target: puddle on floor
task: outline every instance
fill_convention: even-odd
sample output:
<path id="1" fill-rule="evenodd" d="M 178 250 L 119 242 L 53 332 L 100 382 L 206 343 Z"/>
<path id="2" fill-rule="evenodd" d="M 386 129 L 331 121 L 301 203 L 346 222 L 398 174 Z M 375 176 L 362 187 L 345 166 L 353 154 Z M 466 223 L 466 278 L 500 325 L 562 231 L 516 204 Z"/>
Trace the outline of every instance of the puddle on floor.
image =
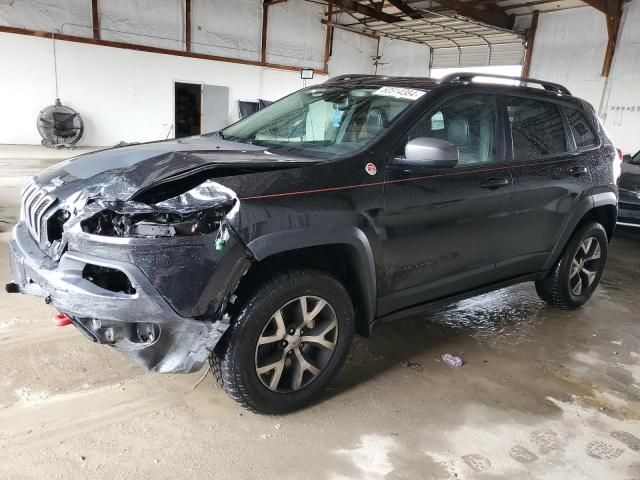
<path id="1" fill-rule="evenodd" d="M 516 287 L 500 290 L 459 302 L 427 315 L 429 321 L 459 332 L 466 333 L 476 340 L 484 341 L 500 339 L 507 340 L 511 345 L 529 341 L 532 332 L 541 322 L 548 307 L 533 292 Z"/>

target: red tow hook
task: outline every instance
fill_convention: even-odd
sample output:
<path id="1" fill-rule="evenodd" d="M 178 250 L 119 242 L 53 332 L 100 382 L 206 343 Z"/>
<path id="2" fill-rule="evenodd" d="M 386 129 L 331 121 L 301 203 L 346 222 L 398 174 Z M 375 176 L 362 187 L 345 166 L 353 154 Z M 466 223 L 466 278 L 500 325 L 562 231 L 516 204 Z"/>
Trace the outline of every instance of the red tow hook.
<path id="1" fill-rule="evenodd" d="M 59 327 L 63 327 L 69 325 L 73 323 L 71 319 L 66 315 L 62 313 L 59 313 L 53 317 L 54 323 Z"/>

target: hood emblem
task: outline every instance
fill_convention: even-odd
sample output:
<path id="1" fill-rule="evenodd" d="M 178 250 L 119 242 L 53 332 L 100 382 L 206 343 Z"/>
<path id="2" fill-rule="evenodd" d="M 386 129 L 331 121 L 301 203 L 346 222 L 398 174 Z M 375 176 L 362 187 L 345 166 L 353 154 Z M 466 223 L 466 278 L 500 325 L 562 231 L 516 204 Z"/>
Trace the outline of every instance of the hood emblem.
<path id="1" fill-rule="evenodd" d="M 370 175 L 376 175 L 377 171 L 377 167 L 372 163 L 367 163 L 365 167 L 366 172 Z"/>
<path id="2" fill-rule="evenodd" d="M 57 188 L 62 186 L 65 183 L 60 176 L 59 176 L 52 179 L 51 182 L 52 185 Z"/>

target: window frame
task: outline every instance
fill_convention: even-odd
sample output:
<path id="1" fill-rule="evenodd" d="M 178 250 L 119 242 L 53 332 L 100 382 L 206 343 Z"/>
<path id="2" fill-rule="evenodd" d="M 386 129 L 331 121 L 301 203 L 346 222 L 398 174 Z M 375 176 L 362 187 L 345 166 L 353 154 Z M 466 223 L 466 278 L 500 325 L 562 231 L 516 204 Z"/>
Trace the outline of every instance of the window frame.
<path id="1" fill-rule="evenodd" d="M 575 149 L 575 152 L 580 153 L 587 152 L 600 149 L 602 145 L 602 141 L 597 128 L 595 128 L 586 111 L 571 105 L 561 104 L 560 109 L 562 113 L 565 117 L 566 122 L 569 128 L 569 132 L 573 140 L 573 144 Z M 564 109 L 572 109 L 577 111 L 583 116 L 595 138 L 596 144 L 584 147 L 577 147 L 577 143 L 567 115 Z"/>
<path id="2" fill-rule="evenodd" d="M 506 166 L 508 162 L 507 160 L 506 139 L 503 114 L 499 101 L 499 95 L 495 92 L 487 90 L 473 90 L 465 89 L 452 92 L 448 92 L 437 98 L 428 104 L 426 109 L 415 113 L 416 116 L 409 126 L 400 133 L 396 141 L 389 150 L 387 163 L 388 167 L 395 168 L 407 169 L 407 165 L 400 162 L 403 157 L 396 155 L 396 151 L 402 143 L 409 132 L 423 119 L 438 112 L 444 104 L 459 97 L 470 96 L 486 96 L 491 98 L 493 105 L 495 120 L 494 124 L 495 132 L 495 161 L 487 163 L 480 163 L 462 166 L 462 164 L 452 168 L 447 168 L 447 170 L 466 171 L 472 171 L 478 169 L 482 170 L 490 166 L 495 167 Z M 419 169 L 420 167 L 415 166 L 411 168 Z"/>
<path id="3" fill-rule="evenodd" d="M 499 96 L 499 101 L 502 105 L 506 142 L 506 146 L 508 163 L 513 164 L 519 164 L 534 163 L 566 158 L 574 156 L 578 153 L 573 135 L 566 115 L 563 109 L 565 102 L 559 102 L 533 95 L 521 94 L 519 92 L 507 93 L 502 92 Z M 508 112 L 508 98 L 519 98 L 554 105 L 562 119 L 564 130 L 567 151 L 563 152 L 539 156 L 538 157 L 524 160 L 516 160 L 514 154 L 512 130 Z"/>

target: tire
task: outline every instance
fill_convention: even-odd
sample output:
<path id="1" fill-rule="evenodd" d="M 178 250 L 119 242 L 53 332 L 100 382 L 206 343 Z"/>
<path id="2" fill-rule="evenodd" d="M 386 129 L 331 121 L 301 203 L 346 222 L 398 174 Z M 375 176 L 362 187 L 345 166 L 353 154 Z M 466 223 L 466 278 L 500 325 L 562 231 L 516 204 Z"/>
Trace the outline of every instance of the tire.
<path id="1" fill-rule="evenodd" d="M 273 275 L 252 291 L 237 309 L 229 328 L 212 354 L 211 361 L 214 377 L 231 398 L 248 410 L 262 414 L 281 414 L 299 409 L 313 402 L 336 374 L 346 359 L 355 331 L 354 309 L 349 295 L 344 287 L 336 278 L 320 270 L 306 269 L 293 269 Z M 308 313 L 307 318 L 303 317 L 304 304 Z"/>
<path id="2" fill-rule="evenodd" d="M 588 301 L 599 283 L 606 264 L 608 245 L 607 233 L 602 225 L 596 222 L 589 222 L 579 227 L 574 233 L 567 244 L 562 255 L 548 275 L 535 283 L 536 290 L 540 298 L 549 304 L 556 307 L 571 310 L 581 307 Z M 592 242 L 597 241 L 597 245 Z"/>

